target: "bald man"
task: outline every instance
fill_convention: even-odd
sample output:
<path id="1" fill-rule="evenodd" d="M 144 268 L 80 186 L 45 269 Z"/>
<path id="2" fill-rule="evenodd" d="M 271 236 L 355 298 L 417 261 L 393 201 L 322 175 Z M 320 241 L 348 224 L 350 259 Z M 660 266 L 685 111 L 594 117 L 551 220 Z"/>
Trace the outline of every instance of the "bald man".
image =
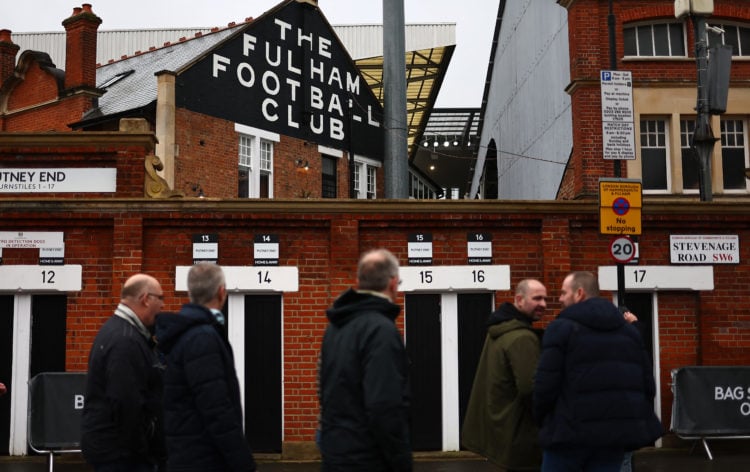
<path id="1" fill-rule="evenodd" d="M 121 300 L 114 313 L 102 326 L 95 339 L 90 352 L 85 402 L 82 418 L 82 453 L 96 472 L 152 472 L 165 462 L 165 451 L 161 420 L 162 369 L 156 354 L 152 333 L 156 314 L 162 310 L 164 296 L 160 283 L 154 278 L 145 274 L 136 274 L 129 278 L 122 287 Z"/>
<path id="2" fill-rule="evenodd" d="M 541 349 L 540 340 L 541 332 L 532 328 L 532 323 L 541 319 L 545 312 L 547 294 L 545 286 L 536 279 L 524 279 L 517 286 L 513 302 L 505 302 L 489 317 L 487 335 L 477 368 L 462 430 L 462 441 L 465 447 L 484 456 L 497 465 L 508 471 L 523 470 L 539 470 L 543 453 L 537 439 L 538 430 L 533 420 L 531 405 L 533 380 Z"/>

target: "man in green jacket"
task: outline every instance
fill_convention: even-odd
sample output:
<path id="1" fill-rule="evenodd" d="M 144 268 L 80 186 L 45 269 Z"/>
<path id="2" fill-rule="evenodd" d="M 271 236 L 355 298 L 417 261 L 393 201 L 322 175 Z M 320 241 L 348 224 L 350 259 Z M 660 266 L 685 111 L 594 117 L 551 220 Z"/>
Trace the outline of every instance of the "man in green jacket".
<path id="1" fill-rule="evenodd" d="M 532 322 L 541 319 L 546 309 L 546 287 L 536 279 L 525 279 L 518 283 L 513 303 L 505 302 L 489 318 L 487 335 L 477 368 L 462 430 L 462 443 L 468 449 L 486 457 L 492 462 L 508 471 L 539 470 L 541 462 L 542 452 L 538 442 L 538 430 L 532 418 L 531 403 L 535 372 L 540 354 L 541 331 L 532 329 Z"/>

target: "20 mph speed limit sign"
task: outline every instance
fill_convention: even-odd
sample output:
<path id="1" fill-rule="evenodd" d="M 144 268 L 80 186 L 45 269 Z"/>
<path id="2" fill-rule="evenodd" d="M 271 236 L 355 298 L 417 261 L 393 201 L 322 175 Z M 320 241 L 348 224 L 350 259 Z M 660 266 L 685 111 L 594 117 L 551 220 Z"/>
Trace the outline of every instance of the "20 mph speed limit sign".
<path id="1" fill-rule="evenodd" d="M 610 254 L 615 261 L 619 263 L 626 263 L 630 261 L 634 258 L 636 250 L 634 242 L 628 236 L 620 236 L 613 239 L 610 244 L 609 251 L 610 249 Z"/>

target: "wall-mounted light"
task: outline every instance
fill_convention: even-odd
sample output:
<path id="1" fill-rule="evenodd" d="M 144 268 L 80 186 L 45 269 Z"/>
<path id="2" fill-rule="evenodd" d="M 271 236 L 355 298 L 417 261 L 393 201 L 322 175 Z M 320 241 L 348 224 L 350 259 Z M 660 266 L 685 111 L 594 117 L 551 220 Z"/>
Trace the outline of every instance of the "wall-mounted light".
<path id="1" fill-rule="evenodd" d="M 205 198 L 205 195 L 201 185 L 199 182 L 187 182 L 187 184 L 193 194 L 193 196 L 196 196 L 200 198 Z"/>
<path id="2" fill-rule="evenodd" d="M 296 168 L 297 166 L 298 171 L 308 171 L 309 169 L 309 164 L 308 160 L 304 160 L 300 158 L 297 158 L 295 162 Z"/>

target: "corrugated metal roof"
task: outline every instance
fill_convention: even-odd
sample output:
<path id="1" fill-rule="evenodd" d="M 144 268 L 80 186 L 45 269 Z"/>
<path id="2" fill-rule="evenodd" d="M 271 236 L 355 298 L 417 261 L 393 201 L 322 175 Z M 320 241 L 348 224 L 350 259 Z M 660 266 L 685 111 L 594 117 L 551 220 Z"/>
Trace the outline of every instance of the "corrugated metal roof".
<path id="1" fill-rule="evenodd" d="M 206 34 L 218 29 L 205 27 L 187 28 L 128 30 L 99 30 L 97 36 L 97 63 L 106 64 L 112 60 L 119 60 L 124 56 L 130 56 L 139 51 L 146 52 L 154 48 L 159 48 L 170 42 L 174 43 L 179 42 L 181 38 L 190 39 L 199 34 Z M 382 25 L 334 25 L 333 28 L 353 59 L 358 59 L 382 56 Z M 406 24 L 405 43 L 407 51 L 455 45 L 455 23 L 433 23 L 429 24 Z M 24 32 L 12 34 L 12 41 L 20 47 L 20 51 L 29 50 L 41 51 L 47 53 L 58 68 L 65 69 L 65 31 L 59 32 Z M 244 22 L 234 27 L 243 26 Z"/>

